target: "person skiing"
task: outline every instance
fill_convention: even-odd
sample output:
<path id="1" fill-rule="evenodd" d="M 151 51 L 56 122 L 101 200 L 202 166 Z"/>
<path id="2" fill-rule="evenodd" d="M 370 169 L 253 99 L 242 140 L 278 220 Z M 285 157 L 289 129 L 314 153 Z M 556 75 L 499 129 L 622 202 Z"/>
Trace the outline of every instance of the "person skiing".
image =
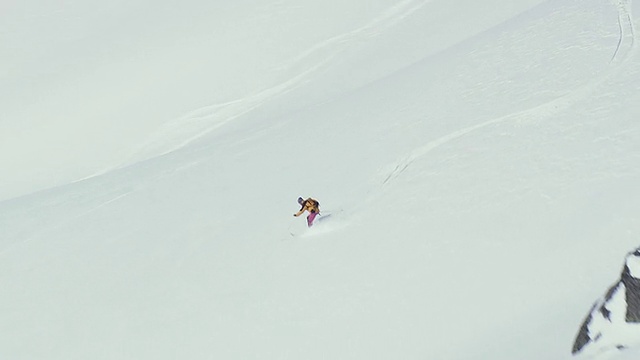
<path id="1" fill-rule="evenodd" d="M 309 215 L 307 217 L 307 221 L 308 227 L 311 227 L 316 216 L 320 214 L 319 206 L 319 202 L 312 198 L 307 198 L 306 200 L 301 197 L 299 197 L 297 202 L 301 205 L 301 209 L 293 216 L 297 217 L 304 213 L 304 211 L 309 211 Z"/>

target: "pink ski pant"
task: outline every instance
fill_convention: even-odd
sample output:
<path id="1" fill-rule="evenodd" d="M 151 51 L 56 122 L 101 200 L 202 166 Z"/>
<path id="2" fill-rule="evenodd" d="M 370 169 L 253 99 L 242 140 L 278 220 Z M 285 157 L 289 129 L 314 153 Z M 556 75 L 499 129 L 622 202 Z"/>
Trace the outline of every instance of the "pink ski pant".
<path id="1" fill-rule="evenodd" d="M 310 213 L 307 217 L 308 228 L 309 227 L 311 227 L 315 218 L 317 215 L 317 213 Z"/>

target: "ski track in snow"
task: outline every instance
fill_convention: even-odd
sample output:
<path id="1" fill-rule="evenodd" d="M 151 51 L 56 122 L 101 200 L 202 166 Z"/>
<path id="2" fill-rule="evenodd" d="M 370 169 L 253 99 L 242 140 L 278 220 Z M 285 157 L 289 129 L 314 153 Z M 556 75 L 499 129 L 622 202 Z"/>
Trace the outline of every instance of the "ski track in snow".
<path id="1" fill-rule="evenodd" d="M 330 38 L 313 46 L 296 57 L 289 62 L 285 67 L 291 67 L 307 58 L 324 49 L 333 47 L 340 44 L 353 42 L 363 38 L 372 38 L 380 35 L 385 30 L 394 26 L 407 17 L 408 17 L 432 0 L 415 1 L 413 0 L 405 0 L 389 8 L 378 17 L 361 27 L 351 31 Z"/>
<path id="2" fill-rule="evenodd" d="M 146 142 L 135 151 L 123 165 L 127 165 L 154 157 L 162 156 L 182 148 L 203 137 L 224 125 L 254 110 L 271 99 L 289 92 L 296 88 L 312 73 L 319 69 L 325 63 L 320 63 L 291 79 L 276 86 L 264 90 L 254 95 L 225 103 L 206 106 L 193 111 L 178 119 L 165 124 Z M 103 174 L 114 169 L 109 169 L 96 175 Z"/>
<path id="3" fill-rule="evenodd" d="M 0 257 L 11 252 L 14 248 L 25 245 L 35 240 L 42 238 L 52 232 L 74 223 L 78 220 L 97 211 L 102 208 L 123 198 L 126 197 L 136 190 L 128 190 L 115 195 L 107 200 L 102 201 L 97 204 L 92 206 L 85 210 L 81 211 L 77 214 L 66 219 L 47 226 L 45 226 L 33 232 L 33 234 L 27 238 L 10 244 L 0 250 Z M 57 202 L 60 200 L 57 200 L 50 204 L 45 204 L 48 206 L 52 206 L 57 203 L 62 204 L 70 202 L 70 201 Z"/>
<path id="4" fill-rule="evenodd" d="M 611 62 L 615 60 L 622 44 L 625 35 L 624 30 L 623 22 L 626 20 L 630 26 L 631 34 L 632 48 L 635 40 L 635 32 L 634 25 L 630 10 L 631 6 L 631 0 L 617 0 L 613 3 L 617 6 L 618 11 L 619 39 L 616 49 L 612 57 Z"/>
<path id="5" fill-rule="evenodd" d="M 317 53 L 324 51 L 328 53 L 324 59 L 284 82 L 253 95 L 243 98 L 219 104 L 210 105 L 194 110 L 184 116 L 165 124 L 147 141 L 130 155 L 124 163 L 115 168 L 118 168 L 153 157 L 165 155 L 184 147 L 203 137 L 224 125 L 254 110 L 270 100 L 285 94 L 295 89 L 304 83 L 311 75 L 327 65 L 336 55 L 348 48 L 351 43 L 375 37 L 398 24 L 404 19 L 410 16 L 432 0 L 405 0 L 381 12 L 383 13 L 363 26 L 339 35 L 332 37 L 313 46 L 287 62 L 281 69 L 290 68 L 310 58 L 318 58 Z M 114 169 L 107 169 L 90 177 L 101 175 Z"/>
<path id="6" fill-rule="evenodd" d="M 628 63 L 636 51 L 634 21 L 630 9 L 632 0 L 617 0 L 615 4 L 618 10 L 618 20 L 620 28 L 620 35 L 616 49 L 610 63 L 615 63 L 601 75 L 582 86 L 563 96 L 537 106 L 497 118 L 472 126 L 461 129 L 434 140 L 419 148 L 397 161 L 393 170 L 386 174 L 381 182 L 382 187 L 389 184 L 404 172 L 416 160 L 427 155 L 433 150 L 443 145 L 476 131 L 496 124 L 510 122 L 526 122 L 534 119 L 547 118 L 569 108 L 581 100 L 585 98 L 607 80 L 620 72 L 624 64 Z M 627 53 L 619 60 L 619 51 L 625 39 L 624 26 L 630 28 L 630 43 Z"/>

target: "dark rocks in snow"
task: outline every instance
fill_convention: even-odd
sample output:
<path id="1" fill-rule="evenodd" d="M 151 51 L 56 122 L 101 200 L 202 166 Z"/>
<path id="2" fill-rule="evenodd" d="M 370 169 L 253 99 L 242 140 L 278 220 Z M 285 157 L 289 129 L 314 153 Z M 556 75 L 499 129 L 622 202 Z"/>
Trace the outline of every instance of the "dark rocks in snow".
<path id="1" fill-rule="evenodd" d="M 624 267 L 619 280 L 607 290 L 604 296 L 596 301 L 579 330 L 572 349 L 572 354 L 594 351 L 600 353 L 612 350 L 622 350 L 632 345 L 640 343 L 640 247 L 627 255 Z"/>
<path id="2" fill-rule="evenodd" d="M 591 323 L 592 319 L 591 313 L 593 312 L 593 307 L 591 311 L 583 323 L 581 327 L 575 340 L 572 352 L 574 354 L 578 352 L 588 343 L 592 340 L 589 336 L 588 324 Z"/>
<path id="3" fill-rule="evenodd" d="M 626 321 L 632 323 L 640 323 L 640 279 L 636 278 L 631 274 L 628 266 L 625 266 L 625 269 L 622 275 L 621 280 L 625 286 L 626 290 L 626 300 L 627 306 L 626 317 Z M 632 255 L 640 260 L 640 254 L 637 252 Z"/>

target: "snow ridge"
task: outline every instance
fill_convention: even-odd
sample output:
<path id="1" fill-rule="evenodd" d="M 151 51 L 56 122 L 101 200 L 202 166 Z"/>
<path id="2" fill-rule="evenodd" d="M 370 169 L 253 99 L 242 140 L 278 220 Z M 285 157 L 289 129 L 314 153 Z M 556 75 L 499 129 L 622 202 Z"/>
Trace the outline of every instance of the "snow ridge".
<path id="1" fill-rule="evenodd" d="M 309 62 L 304 69 L 298 74 L 281 83 L 249 96 L 218 104 L 209 105 L 192 111 L 181 117 L 163 125 L 142 145 L 130 155 L 128 160 L 124 162 L 121 166 L 127 165 L 153 157 L 165 155 L 184 147 L 214 131 L 224 125 L 258 108 L 262 105 L 295 89 L 309 79 L 311 75 L 327 65 L 338 54 L 348 48 L 350 44 L 378 36 L 388 29 L 393 27 L 425 6 L 431 0 L 405 0 L 390 7 L 368 23 L 358 28 L 325 40 L 313 46 L 292 59 L 280 68 L 288 69 L 304 62 Z"/>

